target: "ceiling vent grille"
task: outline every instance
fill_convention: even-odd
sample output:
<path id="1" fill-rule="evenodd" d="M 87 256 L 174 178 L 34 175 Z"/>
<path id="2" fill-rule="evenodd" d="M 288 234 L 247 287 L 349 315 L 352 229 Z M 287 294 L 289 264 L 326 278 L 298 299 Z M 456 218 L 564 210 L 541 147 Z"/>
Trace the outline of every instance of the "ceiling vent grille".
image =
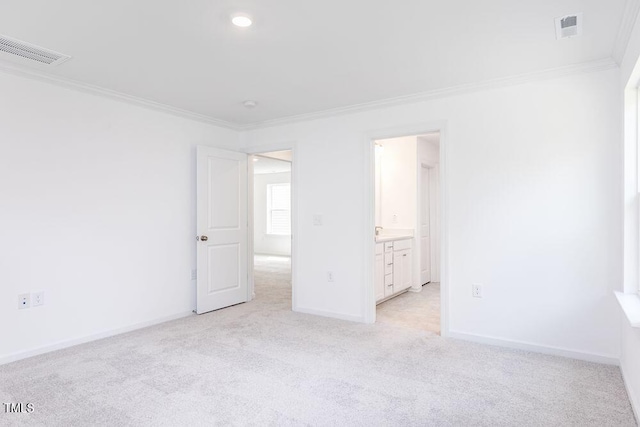
<path id="1" fill-rule="evenodd" d="M 582 12 L 577 14 L 568 15 L 561 17 L 555 18 L 556 33 L 556 37 L 558 40 L 571 37 L 580 36 L 582 33 Z"/>
<path id="2" fill-rule="evenodd" d="M 57 65 L 69 59 L 71 57 L 42 47 L 41 47 L 2 35 L 0 35 L 0 52 L 22 58 L 28 60 L 37 62 L 41 64 L 52 65 Z"/>

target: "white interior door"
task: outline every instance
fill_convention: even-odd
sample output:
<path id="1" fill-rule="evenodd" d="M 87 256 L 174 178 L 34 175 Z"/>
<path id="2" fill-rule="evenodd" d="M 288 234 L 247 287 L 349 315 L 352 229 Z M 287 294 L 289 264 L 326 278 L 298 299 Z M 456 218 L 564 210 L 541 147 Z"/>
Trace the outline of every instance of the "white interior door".
<path id="1" fill-rule="evenodd" d="M 248 301 L 248 245 L 247 220 L 248 211 L 247 154 L 199 146 L 197 150 L 197 250 L 197 313 L 199 314 Z"/>
<path id="2" fill-rule="evenodd" d="M 430 214 L 430 172 L 429 167 L 421 166 L 421 182 L 420 186 L 421 190 L 420 204 L 421 202 L 420 215 L 420 271 L 421 285 L 431 281 L 431 255 Z"/>

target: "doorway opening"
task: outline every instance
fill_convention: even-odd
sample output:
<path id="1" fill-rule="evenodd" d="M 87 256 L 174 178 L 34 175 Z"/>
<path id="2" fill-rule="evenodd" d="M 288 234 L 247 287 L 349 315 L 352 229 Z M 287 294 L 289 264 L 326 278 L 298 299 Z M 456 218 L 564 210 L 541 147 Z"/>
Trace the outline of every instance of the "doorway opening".
<path id="1" fill-rule="evenodd" d="M 441 334 L 440 253 L 440 131 L 416 135 L 374 140 L 375 170 L 375 264 L 374 281 L 377 322 Z"/>
<path id="2" fill-rule="evenodd" d="M 249 159 L 251 208 L 250 215 L 251 232 L 249 237 L 251 250 L 251 269 L 250 284 L 252 300 L 264 304 L 268 304 L 271 309 L 275 308 L 292 310 L 291 260 L 292 248 L 292 194 L 291 190 L 292 164 L 292 150 L 283 150 L 250 155 Z"/>

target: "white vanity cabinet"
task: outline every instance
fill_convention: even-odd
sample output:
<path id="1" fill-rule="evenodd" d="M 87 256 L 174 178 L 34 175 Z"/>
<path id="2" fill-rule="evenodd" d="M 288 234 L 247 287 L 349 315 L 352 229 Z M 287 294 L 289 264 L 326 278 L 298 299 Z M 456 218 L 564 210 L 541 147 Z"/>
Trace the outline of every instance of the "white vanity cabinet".
<path id="1" fill-rule="evenodd" d="M 384 274 L 384 298 L 388 297 L 394 293 L 393 272 L 393 260 L 394 262 L 393 254 L 393 242 L 384 242 L 384 263 L 385 267 Z"/>
<path id="2" fill-rule="evenodd" d="M 397 251 L 394 252 L 394 273 L 393 277 L 394 285 L 394 291 L 396 292 L 407 289 L 411 286 L 411 252 L 410 248 L 405 250 Z"/>
<path id="3" fill-rule="evenodd" d="M 405 237 L 376 244 L 375 283 L 376 301 L 379 302 L 398 294 L 412 286 L 412 240 Z"/>
<path id="4" fill-rule="evenodd" d="M 375 268 L 375 289 L 376 301 L 383 299 L 385 295 L 385 287 L 384 283 L 385 275 L 384 248 L 384 243 L 376 243 Z"/>

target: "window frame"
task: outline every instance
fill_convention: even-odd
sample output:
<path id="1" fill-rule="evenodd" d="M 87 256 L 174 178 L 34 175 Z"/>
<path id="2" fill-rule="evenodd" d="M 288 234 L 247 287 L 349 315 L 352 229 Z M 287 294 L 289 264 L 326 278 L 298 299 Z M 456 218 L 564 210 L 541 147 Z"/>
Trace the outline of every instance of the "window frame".
<path id="1" fill-rule="evenodd" d="M 280 183 L 273 183 L 267 184 L 267 200 L 266 207 L 267 205 L 266 222 L 267 220 L 266 229 L 266 235 L 273 236 L 291 236 L 291 182 L 282 182 Z M 288 201 L 288 209 L 278 208 L 273 208 L 273 189 L 277 187 L 287 187 L 289 196 Z M 285 212 L 288 218 L 288 228 L 287 232 L 274 231 L 273 226 L 273 222 L 272 220 L 274 211 Z"/>

